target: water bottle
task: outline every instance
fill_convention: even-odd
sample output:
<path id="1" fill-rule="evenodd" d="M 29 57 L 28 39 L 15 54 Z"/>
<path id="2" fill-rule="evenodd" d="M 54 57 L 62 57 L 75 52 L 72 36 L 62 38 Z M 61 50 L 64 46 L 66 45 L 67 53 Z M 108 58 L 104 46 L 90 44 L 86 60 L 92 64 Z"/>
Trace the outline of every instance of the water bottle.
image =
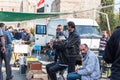
<path id="1" fill-rule="evenodd" d="M 37 61 L 40 61 L 40 56 L 37 56 Z"/>

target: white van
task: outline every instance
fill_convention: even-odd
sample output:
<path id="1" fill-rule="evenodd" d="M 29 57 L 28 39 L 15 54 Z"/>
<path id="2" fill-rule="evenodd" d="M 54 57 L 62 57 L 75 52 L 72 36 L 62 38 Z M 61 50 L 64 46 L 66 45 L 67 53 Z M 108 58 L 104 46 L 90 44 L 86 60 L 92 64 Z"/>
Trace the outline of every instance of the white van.
<path id="1" fill-rule="evenodd" d="M 100 31 L 99 26 L 95 20 L 90 19 L 86 19 L 74 18 L 70 18 L 72 19 L 68 18 L 67 19 L 65 18 L 63 19 L 52 19 L 48 21 L 47 28 L 47 37 L 46 41 L 49 42 L 50 40 L 51 38 L 52 40 L 52 36 L 55 36 L 56 32 L 57 25 L 61 24 L 63 26 L 64 30 L 66 30 L 67 24 L 67 22 L 72 21 L 75 23 L 77 32 L 78 32 L 81 38 L 81 43 L 86 43 L 90 49 L 97 51 L 99 47 L 100 39 L 101 35 Z"/>
<path id="2" fill-rule="evenodd" d="M 36 19 L 35 26 L 35 45 L 45 46 L 46 45 L 47 33 L 47 25 L 46 27 L 47 23 L 47 20 L 45 19 L 38 19 L 37 21 Z"/>

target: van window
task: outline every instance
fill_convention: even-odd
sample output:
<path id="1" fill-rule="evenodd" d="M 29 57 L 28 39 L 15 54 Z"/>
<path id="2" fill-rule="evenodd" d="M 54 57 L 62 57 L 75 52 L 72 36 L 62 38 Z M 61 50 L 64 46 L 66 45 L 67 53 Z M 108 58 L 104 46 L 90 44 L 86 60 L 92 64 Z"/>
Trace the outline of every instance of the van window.
<path id="1" fill-rule="evenodd" d="M 81 36 L 96 36 L 100 35 L 100 33 L 98 29 L 94 26 L 90 26 L 80 25 L 76 25 L 76 29 L 77 31 L 80 35 Z"/>
<path id="2" fill-rule="evenodd" d="M 67 25 L 64 25 L 63 28 L 64 31 L 67 30 Z"/>
<path id="3" fill-rule="evenodd" d="M 46 34 L 46 25 L 36 25 L 36 34 Z"/>

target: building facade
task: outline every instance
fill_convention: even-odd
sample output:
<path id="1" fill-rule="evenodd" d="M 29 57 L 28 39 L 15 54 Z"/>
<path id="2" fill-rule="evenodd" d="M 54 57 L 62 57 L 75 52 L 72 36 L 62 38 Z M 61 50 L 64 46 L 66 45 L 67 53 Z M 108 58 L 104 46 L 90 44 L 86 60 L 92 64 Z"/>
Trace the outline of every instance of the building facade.
<path id="1" fill-rule="evenodd" d="M 93 16 L 94 12 L 94 10 L 92 9 L 100 7 L 101 0 L 55 0 L 52 5 L 51 11 L 54 12 L 69 12 L 74 13 L 70 15 L 60 16 L 62 18 L 74 18 L 72 17 L 81 18 L 94 18 L 94 14 Z"/>
<path id="2" fill-rule="evenodd" d="M 36 13 L 36 6 L 38 6 L 34 3 L 36 3 L 36 0 L 0 0 L 0 11 L 4 11 L 17 12 L 27 12 Z"/>
<path id="3" fill-rule="evenodd" d="M 37 1 L 35 0 L 0 0 L 0 11 L 16 12 L 31 13 L 36 13 L 37 11 Z M 33 27 L 34 24 L 33 21 L 23 21 L 21 22 L 12 22 L 8 23 L 10 22 L 5 22 L 5 23 L 9 28 L 9 26 L 13 26 L 15 29 L 18 25 L 19 23 L 20 25 L 20 27 L 23 28 L 29 27 Z"/>
<path id="4" fill-rule="evenodd" d="M 20 10 L 20 4 L 19 0 L 0 0 L 0 11 L 8 11 L 15 12 L 13 11 L 19 12 Z"/>

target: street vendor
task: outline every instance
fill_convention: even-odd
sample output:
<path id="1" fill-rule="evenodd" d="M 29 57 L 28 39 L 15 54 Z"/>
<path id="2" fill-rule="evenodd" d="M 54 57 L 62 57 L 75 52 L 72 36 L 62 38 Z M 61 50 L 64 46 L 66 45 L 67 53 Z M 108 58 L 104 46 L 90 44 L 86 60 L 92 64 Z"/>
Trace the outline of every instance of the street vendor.
<path id="1" fill-rule="evenodd" d="M 33 40 L 33 36 L 31 32 L 30 33 L 30 29 L 25 29 L 25 37 L 23 41 L 21 42 L 24 44 L 31 44 L 31 43 Z"/>

